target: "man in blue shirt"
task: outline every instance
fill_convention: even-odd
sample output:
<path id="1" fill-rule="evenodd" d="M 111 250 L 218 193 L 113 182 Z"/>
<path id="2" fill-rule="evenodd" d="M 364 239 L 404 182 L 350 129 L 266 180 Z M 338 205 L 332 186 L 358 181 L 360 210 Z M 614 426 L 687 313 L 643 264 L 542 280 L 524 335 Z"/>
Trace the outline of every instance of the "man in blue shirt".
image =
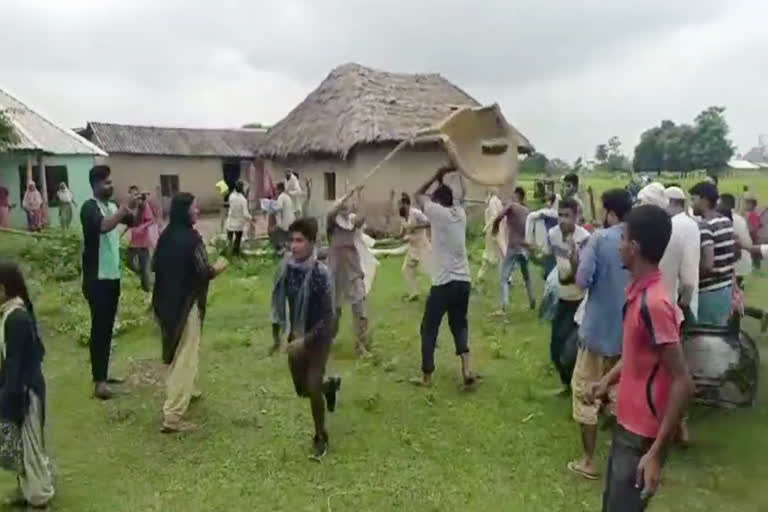
<path id="1" fill-rule="evenodd" d="M 615 416 L 615 400 L 591 401 L 591 389 L 594 383 L 599 382 L 613 367 L 620 358 L 623 332 L 622 312 L 629 275 L 620 258 L 618 248 L 623 233 L 622 220 L 632 207 L 631 195 L 625 189 L 613 189 L 603 194 L 604 228 L 593 235 L 581 254 L 575 281 L 577 286 L 588 293 L 584 315 L 579 332 L 580 345 L 572 379 L 573 418 L 580 424 L 584 451 L 584 457 L 567 464 L 570 470 L 588 479 L 598 478 L 593 461 L 596 443 L 598 416 L 602 407 Z M 615 398 L 615 392 L 608 395 Z"/>

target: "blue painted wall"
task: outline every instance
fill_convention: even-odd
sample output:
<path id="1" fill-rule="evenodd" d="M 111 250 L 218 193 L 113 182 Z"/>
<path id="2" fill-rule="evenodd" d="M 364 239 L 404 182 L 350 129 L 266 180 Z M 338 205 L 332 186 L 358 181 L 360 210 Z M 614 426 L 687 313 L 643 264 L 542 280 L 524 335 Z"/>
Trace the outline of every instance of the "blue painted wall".
<path id="1" fill-rule="evenodd" d="M 93 196 L 88 179 L 88 174 L 94 163 L 94 155 L 53 155 L 44 157 L 43 166 L 62 165 L 67 168 L 69 186 L 75 197 L 76 204 L 73 214 L 73 226 L 79 226 L 79 207 L 84 201 Z M 12 221 L 15 228 L 26 228 L 26 216 L 21 207 L 23 197 L 20 197 L 19 166 L 26 166 L 27 160 L 27 153 L 21 152 L 11 152 L 7 153 L 0 153 L 0 184 L 8 188 L 10 195 L 10 203 L 17 205 L 13 210 Z M 58 208 L 51 206 L 49 215 L 51 227 L 59 227 L 59 217 Z"/>

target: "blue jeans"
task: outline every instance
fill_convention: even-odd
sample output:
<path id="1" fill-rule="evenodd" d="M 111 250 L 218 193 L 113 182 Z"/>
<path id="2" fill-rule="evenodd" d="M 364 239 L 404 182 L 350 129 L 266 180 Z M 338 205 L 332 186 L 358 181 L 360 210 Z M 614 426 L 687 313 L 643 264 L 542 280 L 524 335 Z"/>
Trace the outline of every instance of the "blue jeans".
<path id="1" fill-rule="evenodd" d="M 530 303 L 534 303 L 535 300 L 533 292 L 531 279 L 529 271 L 529 259 L 526 249 L 508 249 L 501 267 L 501 298 L 502 308 L 506 309 L 509 301 L 509 279 L 516 268 L 519 265 Z"/>
<path id="2" fill-rule="evenodd" d="M 698 319 L 698 325 L 717 326 L 727 326 L 731 314 L 732 304 L 732 286 L 729 285 L 723 288 L 711 291 L 699 292 Z"/>

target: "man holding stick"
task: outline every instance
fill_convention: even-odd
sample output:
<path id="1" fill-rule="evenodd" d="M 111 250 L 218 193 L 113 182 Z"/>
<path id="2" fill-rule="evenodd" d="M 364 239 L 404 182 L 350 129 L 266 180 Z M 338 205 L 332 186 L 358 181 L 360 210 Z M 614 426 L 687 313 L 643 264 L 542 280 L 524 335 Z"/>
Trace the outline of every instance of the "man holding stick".
<path id="1" fill-rule="evenodd" d="M 456 170 L 452 165 L 443 167 L 415 193 L 416 202 L 429 220 L 432 231 L 433 262 L 432 267 L 432 286 L 425 307 L 421 328 L 422 356 L 422 377 L 410 380 L 415 384 L 429 387 L 432 382 L 432 375 L 435 369 L 434 356 L 439 328 L 444 315 L 448 314 L 449 324 L 454 340 L 456 353 L 461 359 L 462 376 L 465 387 L 475 384 L 476 378 L 471 369 L 468 340 L 468 321 L 467 314 L 471 285 L 471 281 L 465 240 L 467 219 L 464 209 L 458 205 L 454 205 L 453 191 L 442 182 L 445 175 Z M 436 182 L 437 186 L 430 197 L 426 193 Z"/>

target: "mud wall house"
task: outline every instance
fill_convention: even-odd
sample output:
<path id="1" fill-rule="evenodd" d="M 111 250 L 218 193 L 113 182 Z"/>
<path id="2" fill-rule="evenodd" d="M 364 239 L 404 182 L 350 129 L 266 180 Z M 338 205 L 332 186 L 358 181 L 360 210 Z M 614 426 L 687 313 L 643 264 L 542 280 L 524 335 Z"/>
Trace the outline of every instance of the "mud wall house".
<path id="1" fill-rule="evenodd" d="M 474 98 L 438 74 L 410 74 L 379 71 L 356 64 L 346 64 L 333 70 L 322 83 L 283 119 L 267 131 L 259 153 L 265 160 L 265 165 L 275 181 L 283 180 L 285 169 L 294 169 L 303 181 L 310 178 L 312 185 L 308 212 L 314 216 L 323 213 L 352 187 L 400 142 L 444 119 L 454 110 L 463 106 L 480 106 Z M 361 208 L 368 217 L 368 226 L 378 229 L 392 229 L 396 223 L 395 203 L 401 192 L 412 193 L 442 165 L 448 163 L 448 158 L 441 146 L 433 143 L 410 146 L 398 153 L 369 180 L 363 190 Z M 468 182 L 468 199 L 484 200 L 486 189 Z M 527 155 L 533 148 L 525 137 L 517 131 L 518 151 Z"/>
<path id="2" fill-rule="evenodd" d="M 245 179 L 251 166 L 254 165 L 256 174 L 263 172 L 262 160 L 255 155 L 265 130 L 253 129 L 218 129 L 174 128 L 89 122 L 81 134 L 107 152 L 109 156 L 100 158 L 100 162 L 110 165 L 117 199 L 125 199 L 129 186 L 137 185 L 141 190 L 161 195 L 166 202 L 178 191 L 190 192 L 196 196 L 203 211 L 219 210 L 222 200 L 215 187 L 215 183 L 223 179 L 232 187 L 238 179 Z"/>
<path id="3" fill-rule="evenodd" d="M 107 155 L 102 150 L 70 130 L 59 126 L 4 90 L 0 88 L 0 111 L 4 112 L 10 121 L 19 141 L 0 153 L 0 184 L 9 190 L 11 204 L 16 205 L 12 212 L 12 226 L 18 228 L 26 227 L 26 216 L 21 206 L 27 182 L 34 181 L 48 205 L 50 225 L 59 226 L 57 189 L 62 182 L 67 183 L 79 204 L 91 196 L 88 174 L 96 158 Z M 79 215 L 73 215 L 73 223 L 79 224 Z"/>

